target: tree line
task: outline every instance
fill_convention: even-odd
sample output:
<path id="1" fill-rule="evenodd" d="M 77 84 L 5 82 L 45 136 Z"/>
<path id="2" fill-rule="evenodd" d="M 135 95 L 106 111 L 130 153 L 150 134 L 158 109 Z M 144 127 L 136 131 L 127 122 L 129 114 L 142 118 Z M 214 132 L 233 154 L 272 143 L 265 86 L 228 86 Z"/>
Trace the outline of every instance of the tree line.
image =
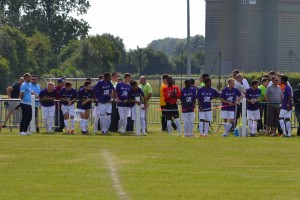
<path id="1" fill-rule="evenodd" d="M 107 71 L 112 71 L 136 73 L 140 72 L 147 75 L 168 73 L 179 74 L 186 71 L 186 48 L 187 44 L 186 39 L 165 38 L 165 39 L 152 41 L 146 48 L 139 48 L 126 50 L 122 38 L 108 33 L 100 35 L 88 35 L 90 27 L 86 21 L 77 19 L 71 16 L 74 12 L 78 15 L 85 14 L 90 6 L 88 0 L 0 0 L 0 89 L 2 93 L 7 85 L 17 80 L 24 72 L 28 72 L 39 75 L 41 77 L 96 77 L 100 74 Z M 191 38 L 192 62 L 192 73 L 199 73 L 199 67 L 204 64 L 204 50 L 205 40 L 203 36 L 197 35 Z"/>

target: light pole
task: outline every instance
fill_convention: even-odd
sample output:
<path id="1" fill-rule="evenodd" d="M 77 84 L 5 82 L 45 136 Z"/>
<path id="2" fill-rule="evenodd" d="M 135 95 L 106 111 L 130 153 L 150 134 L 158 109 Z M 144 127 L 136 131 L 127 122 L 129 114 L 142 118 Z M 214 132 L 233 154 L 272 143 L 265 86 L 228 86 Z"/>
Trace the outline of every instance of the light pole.
<path id="1" fill-rule="evenodd" d="M 191 60 L 190 43 L 190 4 L 189 0 L 187 0 L 187 72 L 188 78 L 191 78 Z"/>

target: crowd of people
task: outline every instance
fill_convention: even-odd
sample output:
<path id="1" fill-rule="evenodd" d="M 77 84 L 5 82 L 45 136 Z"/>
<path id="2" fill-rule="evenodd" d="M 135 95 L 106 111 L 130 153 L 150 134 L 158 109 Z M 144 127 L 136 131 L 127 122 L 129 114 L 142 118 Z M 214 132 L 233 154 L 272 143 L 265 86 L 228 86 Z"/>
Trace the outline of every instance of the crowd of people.
<path id="1" fill-rule="evenodd" d="M 212 109 L 221 109 L 220 116 L 223 120 L 224 132 L 222 136 L 227 137 L 232 130 L 237 126 L 237 121 L 242 112 L 240 100 L 246 97 L 246 105 L 249 136 L 254 137 L 260 132 L 264 132 L 268 136 L 281 135 L 285 137 L 291 137 L 291 127 L 292 101 L 295 105 L 295 114 L 299 123 L 300 117 L 300 90 L 296 89 L 293 93 L 287 76 L 272 71 L 262 76 L 261 80 L 252 80 L 250 84 L 238 70 L 234 70 L 227 86 L 220 91 L 212 87 L 212 81 L 208 74 L 202 74 L 199 79 L 200 83 L 196 84 L 194 79 L 188 79 L 184 81 L 185 87 L 181 89 L 175 85 L 173 78 L 166 74 L 162 75 L 162 83 L 160 89 L 160 105 L 162 117 L 162 131 L 167 131 L 170 135 L 175 129 L 181 137 L 182 131 L 178 104 L 180 99 L 185 138 L 194 136 L 195 108 L 199 111 L 199 121 L 197 129 L 201 137 L 208 137 L 213 116 Z M 15 109 L 21 108 L 22 113 L 19 135 L 30 135 L 28 128 L 33 115 L 31 105 L 31 95 L 35 95 L 36 101 L 35 106 L 36 132 L 39 132 L 38 109 L 41 106 L 45 128 L 48 133 L 65 131 L 70 134 L 75 134 L 75 105 L 77 101 L 77 110 L 80 114 L 80 126 L 82 134 L 89 134 L 88 124 L 90 120 L 91 112 L 94 119 L 93 131 L 96 135 L 100 129 L 102 134 L 108 134 L 108 131 L 118 131 L 121 135 L 128 131 L 128 116 L 136 123 L 140 123 L 141 130 L 135 130 L 136 135 L 147 135 L 147 115 L 152 94 L 152 87 L 147 81 L 145 76 L 141 76 L 139 82 L 132 80 L 132 75 L 127 73 L 121 79 L 117 72 L 101 74 L 96 84 L 92 84 L 92 80 L 87 78 L 83 85 L 77 91 L 69 80 L 59 79 L 56 86 L 53 82 L 48 82 L 46 88 L 42 89 L 39 85 L 37 76 L 31 76 L 28 72 L 12 86 L 7 88 L 8 98 L 13 99 L 21 99 L 20 105 L 17 101 L 9 101 L 8 111 L 1 128 L 5 128 L 8 121 Z M 217 108 L 212 107 L 212 99 L 219 99 L 223 105 Z M 300 136 L 299 127 L 296 134 Z"/>

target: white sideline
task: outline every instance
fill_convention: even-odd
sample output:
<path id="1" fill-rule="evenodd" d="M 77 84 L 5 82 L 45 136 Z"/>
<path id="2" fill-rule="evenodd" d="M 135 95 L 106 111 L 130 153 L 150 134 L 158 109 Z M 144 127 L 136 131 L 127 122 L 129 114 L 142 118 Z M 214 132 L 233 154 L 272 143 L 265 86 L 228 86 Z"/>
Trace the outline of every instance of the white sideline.
<path id="1" fill-rule="evenodd" d="M 102 154 L 107 164 L 110 171 L 112 180 L 113 186 L 115 189 L 120 199 L 125 200 L 129 200 L 129 198 L 128 196 L 124 190 L 120 182 L 119 177 L 117 173 L 117 170 L 114 162 L 109 151 L 110 150 L 103 150 Z"/>

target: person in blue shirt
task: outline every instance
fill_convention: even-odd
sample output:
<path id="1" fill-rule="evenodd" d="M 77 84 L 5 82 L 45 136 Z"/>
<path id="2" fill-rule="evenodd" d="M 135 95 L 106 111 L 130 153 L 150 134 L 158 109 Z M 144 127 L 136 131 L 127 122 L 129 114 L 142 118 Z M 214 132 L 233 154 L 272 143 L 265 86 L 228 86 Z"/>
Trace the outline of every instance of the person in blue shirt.
<path id="1" fill-rule="evenodd" d="M 22 135 L 29 135 L 31 134 L 28 130 L 29 125 L 32 118 L 31 98 L 31 94 L 32 92 L 29 84 L 31 81 L 31 74 L 27 73 L 25 73 L 23 77 L 24 78 L 24 82 L 21 86 L 20 90 L 20 94 L 21 104 L 20 104 L 22 111 L 22 116 L 20 124 L 20 130 L 19 134 Z"/>
<path id="2" fill-rule="evenodd" d="M 39 99 L 39 95 L 41 91 L 41 88 L 39 84 L 38 83 L 38 79 L 37 75 L 32 75 L 31 83 L 29 84 L 31 89 L 32 90 L 34 94 L 36 99 Z M 38 109 L 40 105 L 39 101 L 35 101 L 35 118 L 36 122 L 35 120 L 36 126 L 36 132 L 39 133 L 39 129 L 38 122 L 39 121 L 38 117 L 38 113 L 39 113 Z"/>

